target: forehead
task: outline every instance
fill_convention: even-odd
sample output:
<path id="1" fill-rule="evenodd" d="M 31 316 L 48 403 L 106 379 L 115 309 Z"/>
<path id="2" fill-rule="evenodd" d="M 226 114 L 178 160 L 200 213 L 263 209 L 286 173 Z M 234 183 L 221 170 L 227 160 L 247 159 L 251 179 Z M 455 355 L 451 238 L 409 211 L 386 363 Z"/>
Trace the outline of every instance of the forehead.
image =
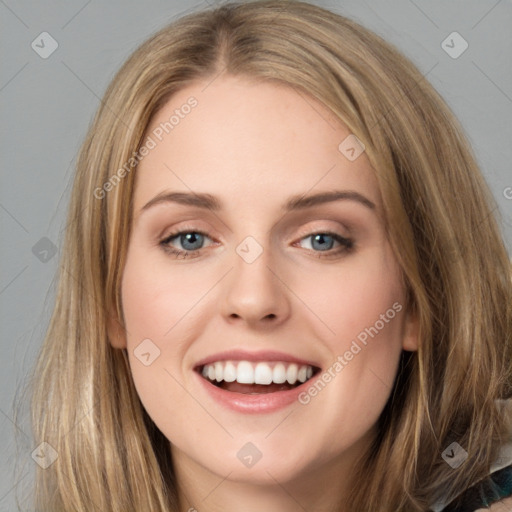
<path id="1" fill-rule="evenodd" d="M 364 194 L 375 203 L 379 204 L 379 193 L 373 170 L 364 152 L 354 160 L 347 158 L 346 141 L 352 142 L 350 130 L 342 123 L 322 104 L 302 91 L 284 85 L 267 82 L 253 82 L 243 78 L 222 76 L 211 82 L 197 82 L 177 92 L 152 119 L 146 134 L 154 146 L 142 159 L 136 171 L 135 208 L 139 209 L 155 195 L 165 190 L 174 190 L 186 192 L 206 192 L 222 198 L 223 202 L 237 208 L 250 205 L 282 205 L 284 197 L 334 189 L 354 190 Z"/>

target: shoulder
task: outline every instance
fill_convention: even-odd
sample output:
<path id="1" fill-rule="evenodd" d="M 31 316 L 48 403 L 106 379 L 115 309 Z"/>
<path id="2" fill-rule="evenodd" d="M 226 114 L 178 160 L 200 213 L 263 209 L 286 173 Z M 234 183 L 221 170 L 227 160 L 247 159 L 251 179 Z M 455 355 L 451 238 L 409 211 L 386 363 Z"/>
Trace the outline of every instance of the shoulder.
<path id="1" fill-rule="evenodd" d="M 489 507 L 487 508 L 480 508 L 475 511 L 476 512 L 511 512 L 512 510 L 512 497 L 510 497 L 505 499 L 498 502 L 496 502 Z"/>
<path id="2" fill-rule="evenodd" d="M 512 464 L 491 473 L 488 477 L 462 492 L 459 496 L 447 505 L 432 509 L 438 512 L 481 512 L 485 511 L 502 512 L 512 512 Z"/>
<path id="3" fill-rule="evenodd" d="M 486 478 L 463 492 L 455 499 L 447 505 L 438 510 L 445 512 L 481 512 L 485 511 L 502 512 L 512 512 L 512 464 L 492 473 Z"/>
<path id="4" fill-rule="evenodd" d="M 509 440 L 502 445 L 497 458 L 491 467 L 488 476 L 465 490 L 449 503 L 443 502 L 436 504 L 430 509 L 435 512 L 482 512 L 486 511 L 499 512 L 512 512 L 512 399 L 506 400 L 499 400 L 500 405 L 504 407 L 510 411 L 511 425 L 511 430 Z"/>

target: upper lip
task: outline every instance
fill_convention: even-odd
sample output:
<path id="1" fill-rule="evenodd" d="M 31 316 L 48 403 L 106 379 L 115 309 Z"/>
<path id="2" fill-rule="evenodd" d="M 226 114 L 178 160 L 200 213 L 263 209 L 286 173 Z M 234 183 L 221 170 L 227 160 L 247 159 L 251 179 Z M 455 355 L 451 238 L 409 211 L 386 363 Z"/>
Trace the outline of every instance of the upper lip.
<path id="1" fill-rule="evenodd" d="M 307 365 L 318 368 L 320 366 L 315 362 L 300 358 L 294 356 L 283 352 L 265 350 L 254 352 L 243 350 L 234 349 L 213 354 L 202 359 L 195 364 L 196 369 L 205 365 L 220 361 L 245 361 L 254 362 L 277 361 L 295 363 L 302 365 Z"/>

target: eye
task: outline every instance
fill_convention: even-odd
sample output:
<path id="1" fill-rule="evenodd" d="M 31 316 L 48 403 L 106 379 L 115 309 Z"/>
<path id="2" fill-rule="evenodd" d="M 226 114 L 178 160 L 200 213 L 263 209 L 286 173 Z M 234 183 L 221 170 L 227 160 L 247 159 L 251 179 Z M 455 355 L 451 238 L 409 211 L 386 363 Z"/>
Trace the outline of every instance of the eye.
<path id="1" fill-rule="evenodd" d="M 204 233 L 193 229 L 186 229 L 169 234 L 165 239 L 161 240 L 159 244 L 166 253 L 171 254 L 177 258 L 192 258 L 200 256 L 204 245 L 205 239 L 212 239 Z M 310 248 L 305 248 L 314 253 L 315 257 L 324 258 L 331 257 L 335 257 L 345 252 L 352 250 L 354 246 L 353 241 L 336 233 L 328 232 L 317 232 L 301 238 L 299 243 L 305 240 L 310 240 Z M 172 244 L 178 242 L 183 249 L 177 248 Z M 338 248 L 333 250 L 334 244 L 338 244 Z"/>
<path id="2" fill-rule="evenodd" d="M 183 230 L 171 234 L 161 241 L 160 244 L 165 251 L 178 257 L 195 257 L 199 255 L 199 251 L 203 248 L 204 240 L 205 238 L 209 238 L 206 234 L 195 230 Z M 186 250 L 181 250 L 176 248 L 171 244 L 175 239 Z"/>
<path id="3" fill-rule="evenodd" d="M 325 254 L 316 254 L 317 257 L 327 257 L 336 256 L 341 253 L 352 250 L 354 245 L 352 240 L 344 237 L 336 233 L 328 232 L 317 232 L 302 238 L 301 240 L 310 240 L 310 249 L 314 252 L 327 253 Z M 333 251 L 333 247 L 335 243 L 339 243 L 339 247 Z"/>

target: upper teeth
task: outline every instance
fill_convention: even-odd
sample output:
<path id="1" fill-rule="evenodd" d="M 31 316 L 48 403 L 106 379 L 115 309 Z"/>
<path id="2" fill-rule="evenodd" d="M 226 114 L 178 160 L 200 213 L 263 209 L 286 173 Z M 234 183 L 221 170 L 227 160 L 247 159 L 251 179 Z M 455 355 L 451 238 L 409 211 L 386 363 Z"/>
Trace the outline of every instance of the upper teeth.
<path id="1" fill-rule="evenodd" d="M 262 362 L 254 363 L 247 361 L 219 361 L 214 363 L 204 365 L 202 372 L 203 377 L 219 382 L 223 381 L 228 382 L 232 382 L 236 381 L 243 384 L 262 384 L 267 385 L 273 383 L 280 384 L 287 382 L 290 384 L 294 384 L 298 381 L 302 383 L 311 378 L 313 374 L 313 367 L 308 365 L 299 365 L 294 363 L 276 362 Z"/>

